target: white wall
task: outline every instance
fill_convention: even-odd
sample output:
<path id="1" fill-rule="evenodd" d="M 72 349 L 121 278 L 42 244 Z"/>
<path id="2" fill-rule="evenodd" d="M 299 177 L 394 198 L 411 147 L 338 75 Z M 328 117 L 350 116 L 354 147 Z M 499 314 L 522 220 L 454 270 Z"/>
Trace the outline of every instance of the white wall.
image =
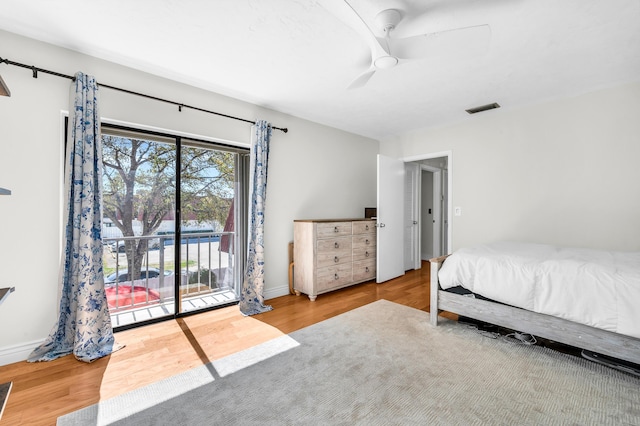
<path id="1" fill-rule="evenodd" d="M 289 134 L 273 131 L 270 161 L 265 233 L 266 299 L 288 293 L 288 244 L 292 239 L 292 221 L 301 218 L 362 217 L 364 207 L 375 205 L 376 166 L 377 142 L 253 105 L 11 34 L 0 31 L 3 58 L 71 75 L 78 71 L 94 75 L 99 82 L 249 119 L 267 119 L 276 126 L 289 128 Z M 0 187 L 12 189 L 12 196 L 0 196 L 0 287 L 15 286 L 16 290 L 0 307 L 0 365 L 26 358 L 29 351 L 46 337 L 56 320 L 58 303 L 58 280 L 61 240 L 63 111 L 68 110 L 70 80 L 40 73 L 37 79 L 33 79 L 30 70 L 1 64 L 0 72 L 11 91 L 12 97 L 0 97 Z M 174 106 L 117 92 L 104 88 L 100 92 L 102 118 L 236 142 L 247 147 L 251 136 L 249 124 L 186 109 L 181 112 Z"/>
<path id="2" fill-rule="evenodd" d="M 462 122 L 443 127 L 412 132 L 381 142 L 381 153 L 401 158 L 452 150 L 450 172 L 453 176 L 452 205 L 462 207 L 462 216 L 453 218 L 452 229 L 453 249 L 475 244 L 505 239 L 619 250 L 640 250 L 640 82 L 519 109 L 502 108 L 474 115 Z"/>

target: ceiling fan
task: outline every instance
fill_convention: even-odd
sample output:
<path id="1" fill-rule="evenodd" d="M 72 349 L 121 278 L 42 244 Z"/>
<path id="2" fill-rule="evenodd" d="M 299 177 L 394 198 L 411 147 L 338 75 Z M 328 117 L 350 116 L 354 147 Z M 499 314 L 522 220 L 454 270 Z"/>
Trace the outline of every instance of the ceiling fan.
<path id="1" fill-rule="evenodd" d="M 403 11 L 396 9 L 384 9 L 377 13 L 372 21 L 375 28 L 382 37 L 378 36 L 365 20 L 348 1 L 343 2 L 331 1 L 328 8 L 335 14 L 362 35 L 369 46 L 371 51 L 371 58 L 369 67 L 348 86 L 350 89 L 362 87 L 378 72 L 388 70 L 408 61 L 423 59 L 431 57 L 435 59 L 449 57 L 453 54 L 464 55 L 471 55 L 487 47 L 491 28 L 485 24 L 465 27 L 401 38 L 392 37 L 392 33 L 403 20 Z M 340 3 L 347 6 L 340 11 Z"/>

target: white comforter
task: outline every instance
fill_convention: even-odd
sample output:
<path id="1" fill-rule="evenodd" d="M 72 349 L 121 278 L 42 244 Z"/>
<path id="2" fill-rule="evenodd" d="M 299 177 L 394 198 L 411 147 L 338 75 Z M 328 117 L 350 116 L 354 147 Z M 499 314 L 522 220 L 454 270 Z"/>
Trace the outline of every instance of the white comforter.
<path id="1" fill-rule="evenodd" d="M 440 286 L 444 289 L 460 286 L 490 299 L 521 308 L 562 318 L 595 327 L 635 337 L 640 338 L 640 252 L 618 252 L 583 249 L 562 248 L 546 245 L 502 242 L 458 250 L 446 259 L 438 275 Z"/>

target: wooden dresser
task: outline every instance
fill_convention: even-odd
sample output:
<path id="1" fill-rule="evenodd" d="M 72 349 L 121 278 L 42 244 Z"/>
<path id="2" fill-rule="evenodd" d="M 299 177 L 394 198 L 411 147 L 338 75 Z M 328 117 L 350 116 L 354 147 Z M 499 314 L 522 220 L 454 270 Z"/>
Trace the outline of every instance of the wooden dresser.
<path id="1" fill-rule="evenodd" d="M 306 293 L 312 302 L 320 294 L 376 278 L 376 233 L 375 220 L 367 219 L 327 219 L 325 220 L 294 220 L 294 289 L 296 294 Z"/>

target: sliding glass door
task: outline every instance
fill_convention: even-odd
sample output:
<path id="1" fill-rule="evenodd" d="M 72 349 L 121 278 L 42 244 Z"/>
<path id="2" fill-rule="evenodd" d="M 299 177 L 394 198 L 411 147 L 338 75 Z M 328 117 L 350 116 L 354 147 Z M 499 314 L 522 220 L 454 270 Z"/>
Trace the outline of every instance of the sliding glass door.
<path id="1" fill-rule="evenodd" d="M 234 253 L 236 245 L 235 218 L 234 201 L 236 197 L 236 153 L 214 148 L 196 141 L 183 139 L 181 143 L 180 158 L 180 231 L 181 235 L 180 254 L 180 313 L 231 302 L 236 300 L 236 274 Z"/>
<path id="2" fill-rule="evenodd" d="M 126 327 L 236 302 L 242 261 L 234 256 L 241 241 L 238 230 L 243 230 L 243 215 L 237 207 L 242 194 L 240 158 L 245 154 L 242 149 L 163 134 L 143 132 L 128 128 L 103 126 L 103 196 L 104 216 L 103 227 L 105 288 L 114 327 Z"/>

